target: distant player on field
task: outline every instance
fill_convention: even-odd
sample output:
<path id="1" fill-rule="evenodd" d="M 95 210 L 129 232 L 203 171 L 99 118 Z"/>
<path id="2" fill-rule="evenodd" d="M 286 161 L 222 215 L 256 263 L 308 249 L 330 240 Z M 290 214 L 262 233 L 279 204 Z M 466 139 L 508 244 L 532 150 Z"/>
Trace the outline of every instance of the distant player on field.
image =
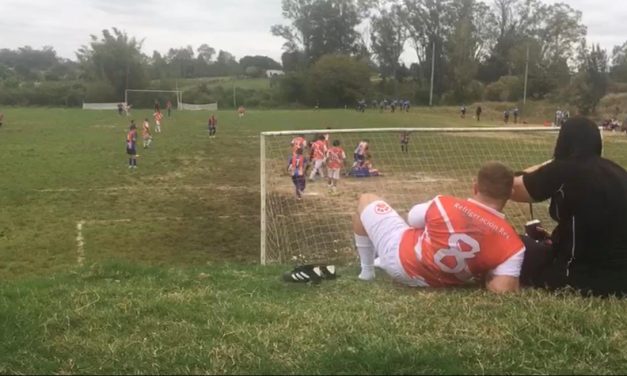
<path id="1" fill-rule="evenodd" d="M 0 113 L 0 127 L 2 127 L 4 118 L 4 115 L 1 111 Z"/>
<path id="2" fill-rule="evenodd" d="M 409 140 L 410 135 L 408 131 L 404 131 L 400 133 L 400 137 L 401 151 L 406 153 L 408 152 L 408 148 Z"/>
<path id="3" fill-rule="evenodd" d="M 135 121 L 131 121 L 131 125 L 126 137 L 126 150 L 129 157 L 129 168 L 135 169 L 137 168 L 137 164 L 136 160 L 137 156 L 136 150 L 137 134 L 137 128 L 134 122 Z"/>
<path id="4" fill-rule="evenodd" d="M 217 119 L 213 113 L 212 113 L 208 120 L 208 123 L 209 135 L 211 138 L 215 138 L 216 131 L 217 127 Z"/>
<path id="5" fill-rule="evenodd" d="M 245 116 L 246 111 L 244 107 L 245 106 L 240 106 L 238 109 L 238 116 L 241 118 Z"/>
<path id="6" fill-rule="evenodd" d="M 167 114 L 168 118 L 172 116 L 171 115 L 172 104 L 171 100 L 168 100 L 166 103 Z"/>
<path id="7" fill-rule="evenodd" d="M 460 117 L 463 119 L 465 119 L 466 114 L 467 110 L 465 105 L 462 105 L 460 109 Z"/>
<path id="8" fill-rule="evenodd" d="M 303 154 L 303 149 L 297 149 L 295 153 L 292 154 L 288 161 L 288 173 L 290 174 L 295 190 L 296 197 L 299 201 L 301 199 L 306 187 L 306 177 L 307 161 Z"/>
<path id="9" fill-rule="evenodd" d="M 409 213 L 407 222 L 385 202 L 372 193 L 360 196 L 357 215 L 353 216 L 353 228 L 361 265 L 360 280 L 371 280 L 375 278 L 375 263 L 395 280 L 406 285 L 417 287 L 449 287 L 465 285 L 472 283 L 484 283 L 488 290 L 499 293 L 519 290 L 519 278 L 524 256 L 525 248 L 517 233 L 506 220 L 502 211 L 512 193 L 514 174 L 510 169 L 499 163 L 492 162 L 484 165 L 479 172 L 474 187 L 474 196 L 470 199 L 461 199 L 450 196 L 437 196 L 428 202 L 414 206 Z"/>
<path id="10" fill-rule="evenodd" d="M 155 122 L 155 132 L 157 133 L 161 133 L 161 121 L 163 117 L 162 113 L 160 111 L 156 111 L 153 115 Z"/>
<path id="11" fill-rule="evenodd" d="M 152 140 L 152 136 L 150 130 L 150 125 L 148 119 L 149 118 L 145 118 L 142 129 L 143 147 L 147 149 L 150 145 Z"/>
<path id="12" fill-rule="evenodd" d="M 316 141 L 312 144 L 311 149 L 311 157 L 313 168 L 309 177 L 310 181 L 314 180 L 316 174 L 319 172 L 323 178 L 325 177 L 324 172 L 322 169 L 325 159 L 327 153 L 327 149 L 325 141 L 324 135 L 319 135 Z"/>
<path id="13" fill-rule="evenodd" d="M 155 113 L 159 113 L 161 112 L 160 109 L 160 105 L 159 100 L 155 99 L 154 104 L 154 109 Z"/>
<path id="14" fill-rule="evenodd" d="M 327 151 L 327 157 L 328 179 L 329 177 L 328 185 L 331 190 L 335 192 L 337 188 L 337 183 L 340 178 L 340 172 L 345 163 L 346 157 L 345 151 L 341 148 L 341 144 L 339 140 L 335 140 L 332 147 Z"/>

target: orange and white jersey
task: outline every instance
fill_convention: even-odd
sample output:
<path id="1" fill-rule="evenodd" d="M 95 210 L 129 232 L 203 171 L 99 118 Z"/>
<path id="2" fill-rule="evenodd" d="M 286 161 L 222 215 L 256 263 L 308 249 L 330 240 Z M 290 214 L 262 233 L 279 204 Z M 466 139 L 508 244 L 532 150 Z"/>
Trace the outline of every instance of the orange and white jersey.
<path id="1" fill-rule="evenodd" d="M 464 200 L 449 196 L 437 196 L 430 203 L 426 211 L 424 229 L 411 228 L 404 233 L 399 249 L 399 258 L 405 272 L 412 278 L 424 280 L 429 286 L 438 287 L 461 285 L 481 279 L 490 272 L 497 275 L 511 275 L 517 277 L 525 248 L 517 233 L 505 219 L 503 214 L 472 199 Z M 513 268 L 507 263 L 514 259 L 519 261 Z M 505 271 L 505 267 L 514 271 Z"/>
<path id="2" fill-rule="evenodd" d="M 295 153 L 297 149 L 298 150 L 304 150 L 307 144 L 307 141 L 302 137 L 298 136 L 293 138 L 291 142 L 292 148 L 292 152 Z"/>
<path id="3" fill-rule="evenodd" d="M 319 140 L 315 142 L 314 142 L 312 146 L 312 159 L 315 160 L 324 160 L 326 156 L 327 152 L 327 148 L 325 143 L 323 140 Z"/>
<path id="4" fill-rule="evenodd" d="M 346 160 L 346 155 L 344 151 L 341 147 L 331 147 L 327 152 L 327 167 L 331 169 L 338 169 L 342 168 L 345 158 Z"/>
<path id="5" fill-rule="evenodd" d="M 143 123 L 142 130 L 142 135 L 145 137 L 150 135 L 150 126 L 148 121 L 144 121 Z"/>

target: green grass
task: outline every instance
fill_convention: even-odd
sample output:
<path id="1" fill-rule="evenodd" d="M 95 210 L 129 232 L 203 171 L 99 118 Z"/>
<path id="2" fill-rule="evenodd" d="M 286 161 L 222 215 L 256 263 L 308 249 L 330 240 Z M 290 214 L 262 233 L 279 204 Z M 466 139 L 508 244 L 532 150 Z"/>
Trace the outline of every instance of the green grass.
<path id="1" fill-rule="evenodd" d="M 112 112 L 33 108 L 4 108 L 5 124 L 0 130 L 0 328 L 0 373 L 517 373 L 624 373 L 627 369 L 627 302 L 616 300 L 585 299 L 569 294 L 557 296 L 531 290 L 516 296 L 497 297 L 476 289 L 433 291 L 402 288 L 383 278 L 372 284 L 358 283 L 354 267 L 340 267 L 340 279 L 317 286 L 284 284 L 278 277 L 291 266 L 257 266 L 259 252 L 258 137 L 259 131 L 331 127 L 466 126 L 447 110 L 415 109 L 409 114 L 358 114 L 353 111 L 252 111 L 241 121 L 233 112 L 219 112 L 218 139 L 206 139 L 206 113 L 177 113 L 164 123 L 164 134 L 156 136 L 153 149 L 140 150 L 139 167 L 134 173 L 127 170 L 123 142 L 128 121 Z M 625 166 L 627 162 L 622 138 L 608 138 L 606 152 Z M 78 266 L 76 225 L 84 220 L 84 266 Z M 133 116 L 137 121 L 151 112 L 138 110 Z"/>

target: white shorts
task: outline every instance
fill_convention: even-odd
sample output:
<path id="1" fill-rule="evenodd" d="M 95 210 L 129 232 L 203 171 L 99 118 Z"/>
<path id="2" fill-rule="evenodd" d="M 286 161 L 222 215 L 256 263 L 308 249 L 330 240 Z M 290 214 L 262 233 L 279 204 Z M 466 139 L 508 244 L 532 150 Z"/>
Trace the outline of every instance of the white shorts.
<path id="1" fill-rule="evenodd" d="M 323 166 L 324 160 L 314 160 L 314 168 L 318 170 Z"/>
<path id="2" fill-rule="evenodd" d="M 336 168 L 332 169 L 329 169 L 328 172 L 328 176 L 330 179 L 339 180 L 340 178 L 340 168 Z"/>
<path id="3" fill-rule="evenodd" d="M 367 233 L 374 246 L 379 259 L 377 266 L 382 269 L 396 281 L 409 286 L 424 287 L 428 285 L 422 280 L 409 277 L 402 266 L 399 255 L 400 243 L 403 235 L 410 227 L 401 216 L 384 201 L 379 200 L 369 204 L 361 214 L 360 218 Z"/>

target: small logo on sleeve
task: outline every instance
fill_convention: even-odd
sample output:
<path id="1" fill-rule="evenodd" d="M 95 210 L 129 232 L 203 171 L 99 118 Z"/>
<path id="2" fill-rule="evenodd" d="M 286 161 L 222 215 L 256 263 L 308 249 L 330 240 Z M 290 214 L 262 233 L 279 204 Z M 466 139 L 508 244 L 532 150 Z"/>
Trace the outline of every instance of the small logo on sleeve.
<path id="1" fill-rule="evenodd" d="M 381 215 L 389 213 L 392 209 L 391 208 L 387 203 L 382 202 L 375 204 L 375 211 L 376 213 Z"/>

